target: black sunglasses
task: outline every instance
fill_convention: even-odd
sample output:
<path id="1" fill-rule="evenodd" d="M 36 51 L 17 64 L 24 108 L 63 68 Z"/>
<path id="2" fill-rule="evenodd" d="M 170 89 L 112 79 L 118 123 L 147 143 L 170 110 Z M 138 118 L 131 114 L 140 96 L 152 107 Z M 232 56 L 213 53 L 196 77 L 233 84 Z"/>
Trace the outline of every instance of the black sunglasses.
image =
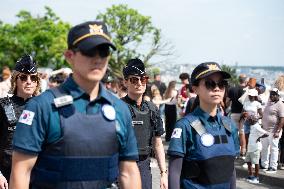
<path id="1" fill-rule="evenodd" d="M 136 85 L 137 85 L 140 79 L 141 83 L 141 84 L 145 85 L 143 84 L 146 84 L 149 78 L 150 77 L 144 76 L 139 78 L 137 77 L 132 77 L 128 78 L 131 83 L 131 84 Z"/>
<path id="2" fill-rule="evenodd" d="M 209 90 L 214 90 L 218 85 L 218 88 L 222 90 L 226 88 L 228 85 L 228 84 L 227 80 L 222 80 L 218 82 L 216 82 L 212 80 L 205 80 L 205 87 Z"/>
<path id="3" fill-rule="evenodd" d="M 26 82 L 28 79 L 29 76 L 31 78 L 29 79 L 33 82 L 37 82 L 39 78 L 38 77 L 37 75 L 30 75 L 22 74 L 18 76 L 22 82 Z"/>
<path id="4" fill-rule="evenodd" d="M 110 50 L 109 46 L 105 45 L 102 45 L 98 46 L 92 49 L 86 51 L 82 50 L 79 51 L 85 56 L 90 57 L 96 57 L 94 56 L 98 55 L 103 58 L 105 58 L 109 56 L 110 54 Z"/>

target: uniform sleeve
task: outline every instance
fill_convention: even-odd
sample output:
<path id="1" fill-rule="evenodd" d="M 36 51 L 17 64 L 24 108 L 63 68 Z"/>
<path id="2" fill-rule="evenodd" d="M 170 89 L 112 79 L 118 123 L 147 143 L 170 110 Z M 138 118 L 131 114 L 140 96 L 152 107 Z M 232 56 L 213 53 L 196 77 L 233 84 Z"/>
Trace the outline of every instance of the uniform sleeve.
<path id="1" fill-rule="evenodd" d="M 165 131 L 164 131 L 162 118 L 161 118 L 158 108 L 155 107 L 154 117 L 155 121 L 155 136 L 159 136 L 163 135 Z"/>
<path id="2" fill-rule="evenodd" d="M 170 156 L 175 156 L 184 157 L 186 153 L 186 151 L 188 147 L 186 145 L 188 137 L 189 138 L 191 138 L 192 137 L 187 135 L 191 135 L 191 133 L 189 129 L 187 129 L 186 121 L 185 121 L 184 117 L 177 122 L 173 131 L 172 134 L 169 146 L 167 153 Z"/>
<path id="3" fill-rule="evenodd" d="M 232 135 L 234 142 L 236 154 L 237 155 L 241 154 L 240 153 L 240 148 L 239 137 L 237 128 L 235 122 L 231 120 L 231 129 Z"/>
<path id="4" fill-rule="evenodd" d="M 43 129 L 43 126 L 41 117 L 42 113 L 41 109 L 42 107 L 35 99 L 31 99 L 26 106 L 21 115 L 16 126 L 16 130 L 13 137 L 13 149 L 17 151 L 21 151 L 21 152 L 35 155 L 39 153 L 41 151 L 43 142 L 45 138 L 45 129 Z"/>
<path id="5" fill-rule="evenodd" d="M 137 143 L 134 131 L 132 125 L 131 115 L 129 110 L 127 106 L 121 106 L 119 112 L 116 113 L 118 113 L 117 124 L 117 129 L 118 139 L 120 143 L 119 158 L 119 159 L 123 161 L 132 160 L 137 161 L 138 159 L 138 154 Z"/>
<path id="6" fill-rule="evenodd" d="M 282 117 L 284 117 L 284 103 L 280 103 L 279 114 L 280 119 Z"/>

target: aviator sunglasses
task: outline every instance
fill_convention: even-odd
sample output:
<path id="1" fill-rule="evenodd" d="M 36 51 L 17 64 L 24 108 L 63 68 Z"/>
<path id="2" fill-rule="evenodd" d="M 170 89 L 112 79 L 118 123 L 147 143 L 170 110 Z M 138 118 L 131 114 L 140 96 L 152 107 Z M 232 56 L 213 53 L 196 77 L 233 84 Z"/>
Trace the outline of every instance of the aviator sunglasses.
<path id="1" fill-rule="evenodd" d="M 212 80 L 205 80 L 205 87 L 209 90 L 214 90 L 218 85 L 218 88 L 222 90 L 226 88 L 228 85 L 228 84 L 227 80 L 222 80 L 218 82 L 216 82 Z"/>
<path id="2" fill-rule="evenodd" d="M 103 45 L 96 47 L 96 48 L 85 51 L 84 50 L 80 50 L 80 51 L 84 56 L 91 57 L 96 57 L 94 56 L 98 55 L 102 58 L 105 58 L 109 56 L 110 55 L 110 51 L 109 46 L 105 45 Z"/>
<path id="3" fill-rule="evenodd" d="M 36 75 L 30 75 L 22 74 L 18 76 L 22 82 L 26 82 L 28 79 L 29 76 L 31 78 L 29 79 L 33 82 L 37 82 L 38 80 L 38 76 Z"/>
<path id="4" fill-rule="evenodd" d="M 142 85 L 146 84 L 149 78 L 150 77 L 144 76 L 139 78 L 137 77 L 132 77 L 128 78 L 131 83 L 131 84 L 135 85 L 139 84 L 138 83 L 140 79 L 141 84 L 144 84 Z"/>

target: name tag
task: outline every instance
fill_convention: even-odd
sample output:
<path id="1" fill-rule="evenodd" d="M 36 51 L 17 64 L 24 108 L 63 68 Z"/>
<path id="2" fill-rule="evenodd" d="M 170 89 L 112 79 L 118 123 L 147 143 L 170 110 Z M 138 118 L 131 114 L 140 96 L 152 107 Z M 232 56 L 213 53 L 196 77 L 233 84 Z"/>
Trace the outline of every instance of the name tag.
<path id="1" fill-rule="evenodd" d="M 132 125 L 134 126 L 135 125 L 143 125 L 143 121 L 132 121 Z"/>
<path id="2" fill-rule="evenodd" d="M 59 97 L 54 99 L 54 103 L 57 108 L 67 105 L 72 104 L 73 102 L 73 97 L 70 95 L 64 95 L 66 96 Z"/>

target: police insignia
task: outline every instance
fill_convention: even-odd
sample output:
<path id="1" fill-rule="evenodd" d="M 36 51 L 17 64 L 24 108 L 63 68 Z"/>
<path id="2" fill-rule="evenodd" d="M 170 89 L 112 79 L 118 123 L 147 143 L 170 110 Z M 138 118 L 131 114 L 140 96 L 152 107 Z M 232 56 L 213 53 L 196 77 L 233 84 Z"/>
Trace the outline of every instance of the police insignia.
<path id="1" fill-rule="evenodd" d="M 26 125 L 31 125 L 35 114 L 34 112 L 28 110 L 24 110 L 21 115 L 19 119 L 19 123 L 28 124 Z"/>
<path id="2" fill-rule="evenodd" d="M 106 118 L 111 121 L 114 120 L 115 120 L 116 116 L 116 113 L 114 107 L 110 105 L 106 104 L 104 106 L 103 104 L 102 110 L 103 114 L 105 117 Z"/>
<path id="3" fill-rule="evenodd" d="M 207 133 L 205 133 L 201 135 L 201 141 L 202 145 L 207 146 L 205 147 L 209 147 L 213 145 L 214 143 L 214 138 L 211 134 Z"/>
<path id="4" fill-rule="evenodd" d="M 180 128 L 175 128 L 173 131 L 171 138 L 180 138 L 181 137 L 182 129 Z"/>

